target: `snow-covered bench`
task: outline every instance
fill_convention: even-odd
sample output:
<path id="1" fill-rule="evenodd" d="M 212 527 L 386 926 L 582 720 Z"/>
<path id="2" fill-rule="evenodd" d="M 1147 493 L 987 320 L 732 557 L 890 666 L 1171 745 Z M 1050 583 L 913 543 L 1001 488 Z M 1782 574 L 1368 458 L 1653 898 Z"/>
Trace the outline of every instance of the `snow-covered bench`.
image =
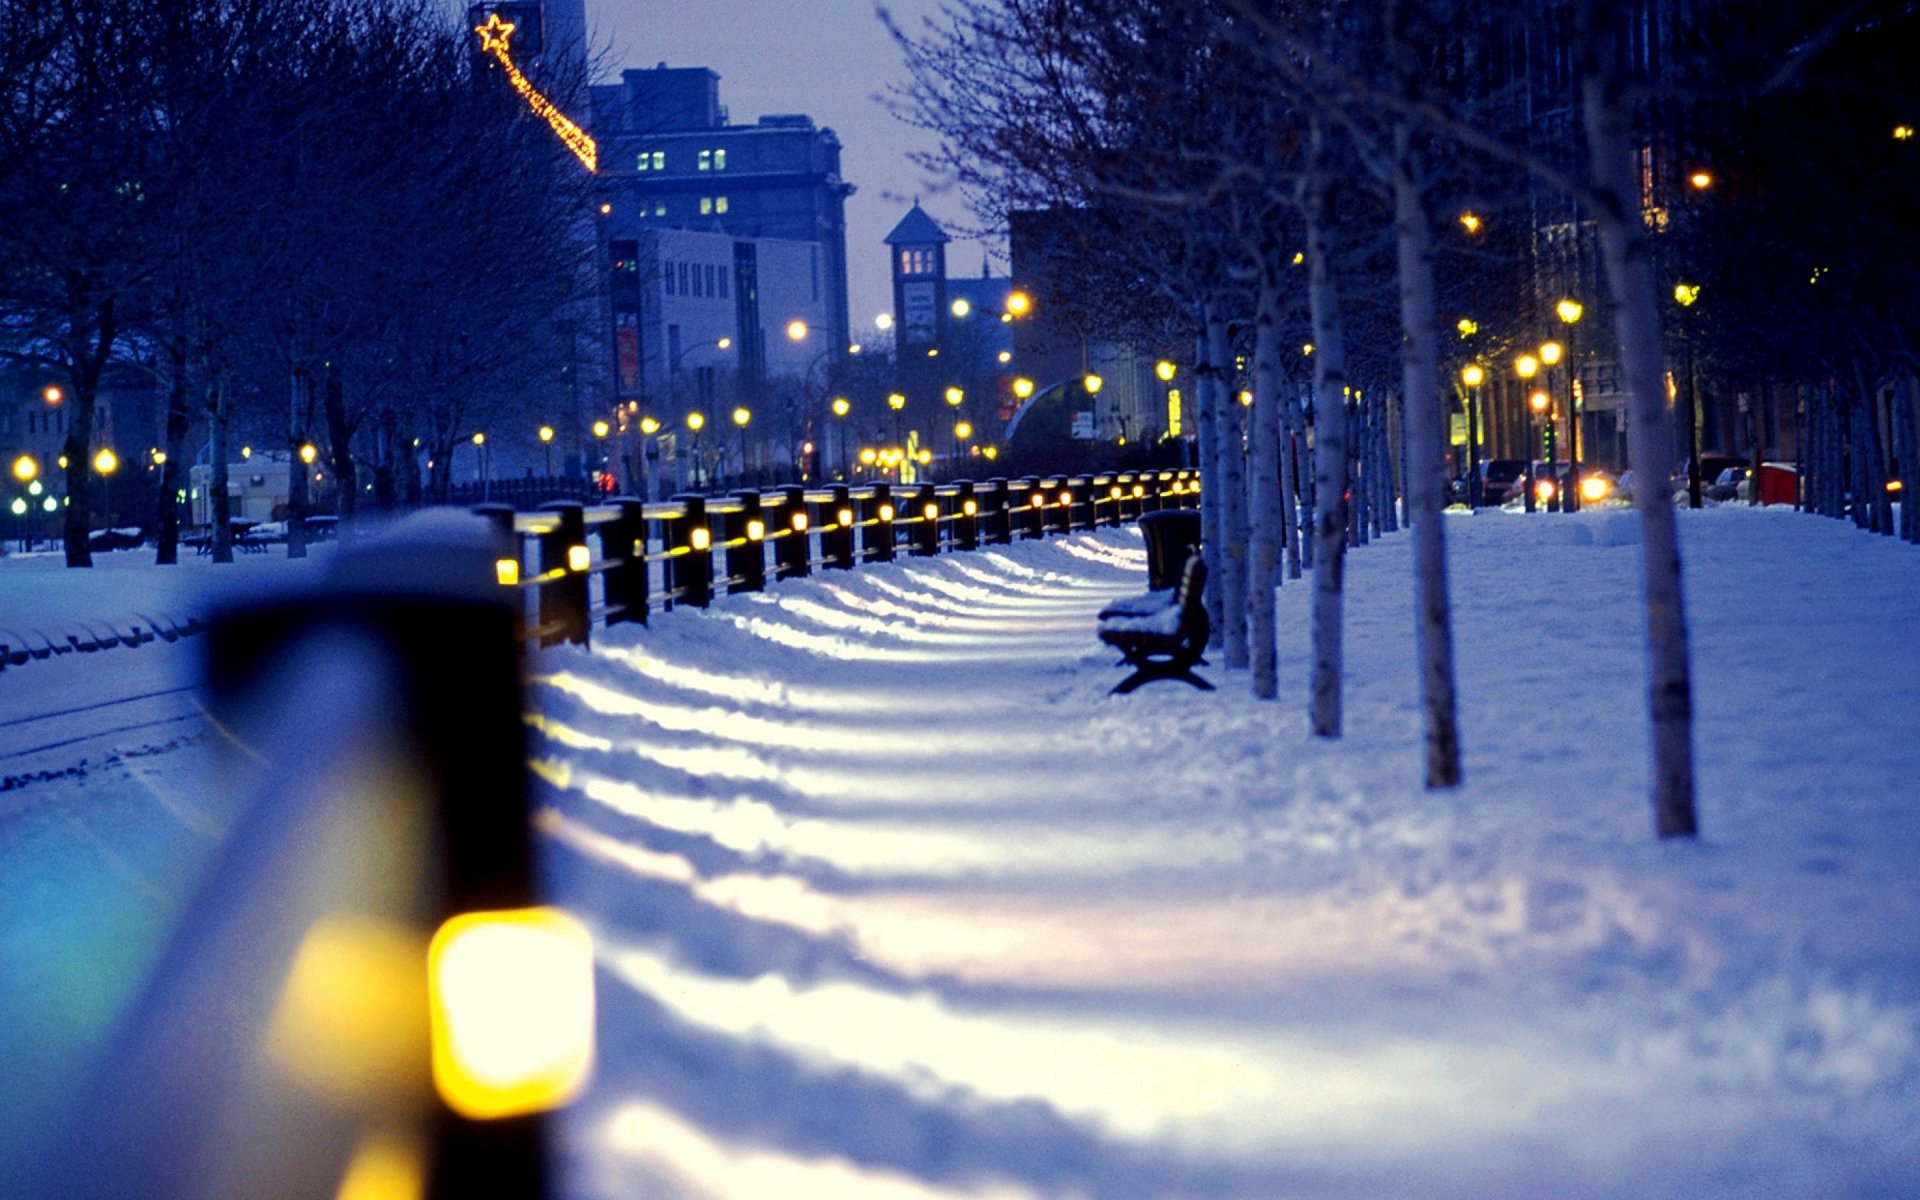
<path id="1" fill-rule="evenodd" d="M 1126 603 L 1133 611 L 1113 613 L 1114 605 L 1104 612 L 1097 631 L 1101 641 L 1122 652 L 1122 664 L 1134 667 L 1134 672 L 1113 688 L 1111 694 L 1126 694 L 1153 680 L 1176 679 L 1206 691 L 1213 686 L 1192 672 L 1195 666 L 1206 664 L 1203 654 L 1211 629 L 1204 602 L 1206 569 L 1203 557 L 1197 551 L 1187 558 L 1178 582 L 1167 601 L 1152 609 L 1147 606 L 1154 592 Z"/>

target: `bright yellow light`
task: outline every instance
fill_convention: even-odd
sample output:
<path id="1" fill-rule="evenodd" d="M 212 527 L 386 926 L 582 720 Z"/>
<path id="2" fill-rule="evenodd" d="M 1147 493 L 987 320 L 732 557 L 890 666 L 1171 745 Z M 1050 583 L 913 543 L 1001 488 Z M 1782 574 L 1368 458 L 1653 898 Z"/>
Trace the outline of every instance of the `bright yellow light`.
<path id="1" fill-rule="evenodd" d="M 762 541 L 765 536 L 765 523 L 758 518 L 749 520 L 746 531 L 747 538 L 752 541 Z"/>
<path id="2" fill-rule="evenodd" d="M 649 415 L 640 419 L 639 428 L 644 435 L 651 435 L 657 433 L 661 426 L 658 420 Z"/>
<path id="3" fill-rule="evenodd" d="M 570 571 L 580 573 L 588 571 L 591 565 L 591 556 L 589 548 L 583 544 L 576 544 L 567 548 L 567 564 Z"/>
<path id="4" fill-rule="evenodd" d="M 791 340 L 797 342 L 803 340 L 808 336 L 809 328 L 806 322 L 802 320 L 796 319 L 788 323 L 785 330 L 786 336 Z"/>
<path id="5" fill-rule="evenodd" d="M 39 470 L 37 462 L 30 455 L 22 455 L 15 459 L 12 465 L 12 473 L 17 480 L 22 483 L 28 483 L 36 478 Z"/>
<path id="6" fill-rule="evenodd" d="M 1552 499 L 1556 491 L 1554 481 L 1547 479 L 1539 479 L 1535 485 L 1535 492 L 1537 500 L 1544 503 Z"/>
<path id="7" fill-rule="evenodd" d="M 1696 190 L 1706 190 L 1712 187 L 1715 179 L 1710 172 L 1703 170 L 1697 170 L 1689 175 L 1689 183 Z"/>
<path id="8" fill-rule="evenodd" d="M 963 502 L 962 511 L 965 516 L 971 517 L 976 515 L 978 510 L 977 501 L 972 499 L 968 499 Z"/>
<path id="9" fill-rule="evenodd" d="M 1483 226 L 1483 221 L 1479 216 L 1471 211 L 1463 211 L 1458 218 L 1459 222 L 1468 234 L 1477 234 Z"/>
<path id="10" fill-rule="evenodd" d="M 1144 485 L 1138 484 L 1134 484 L 1132 492 L 1132 496 L 1137 499 L 1143 497 L 1145 493 Z"/>
<path id="11" fill-rule="evenodd" d="M 996 356 L 996 361 L 1001 365 L 1006 365 L 1010 363 L 1013 356 L 1011 351 L 1007 350 L 1002 350 Z"/>
<path id="12" fill-rule="evenodd" d="M 53 385 L 49 385 L 43 389 L 42 398 L 49 405 L 57 405 L 63 401 L 64 393 L 60 387 Z"/>
<path id="13" fill-rule="evenodd" d="M 972 306 L 966 298 L 956 298 L 951 303 L 950 310 L 955 317 L 965 318 L 972 312 Z"/>
<path id="14" fill-rule="evenodd" d="M 932 521 L 938 521 L 940 514 L 940 508 L 937 502 L 927 502 L 923 508 L 923 515 L 925 520 Z"/>
<path id="15" fill-rule="evenodd" d="M 355 1149 L 333 1200 L 419 1200 L 425 1194 L 426 1180 L 425 1152 L 417 1139 L 377 1130 L 368 1134 Z"/>
<path id="16" fill-rule="evenodd" d="M 737 407 L 732 414 L 732 420 L 737 426 L 744 427 L 749 424 L 751 417 L 750 411 L 744 407 Z"/>
<path id="17" fill-rule="evenodd" d="M 1551 402 L 1548 392 L 1537 390 L 1530 394 L 1528 403 L 1535 413 L 1543 413 L 1549 406 Z"/>
<path id="18" fill-rule="evenodd" d="M 836 397 L 832 402 L 831 407 L 833 414 L 839 417 L 846 417 L 850 411 L 850 401 L 844 397 Z"/>
<path id="19" fill-rule="evenodd" d="M 695 552 L 705 552 L 711 547 L 711 532 L 706 526 L 697 526 L 689 532 L 689 545 Z"/>
<path id="20" fill-rule="evenodd" d="M 1254 401 L 1254 394 L 1249 390 L 1243 390 L 1239 395 L 1238 399 L 1243 407 L 1251 407 Z"/>
<path id="21" fill-rule="evenodd" d="M 933 455 L 930 449 L 921 449 L 916 456 L 916 461 L 921 465 L 927 465 L 931 463 Z"/>
<path id="22" fill-rule="evenodd" d="M 243 461 L 250 460 L 252 451 L 250 446 L 242 445 L 240 453 Z M 418 446 L 417 439 L 413 445 Z"/>
<path id="23" fill-rule="evenodd" d="M 1026 293 L 1019 291 L 1009 292 L 1006 302 L 1007 313 L 1017 316 L 1024 316 L 1030 311 L 1032 303 L 1030 298 Z"/>
<path id="24" fill-rule="evenodd" d="M 67 456 L 63 454 L 57 458 L 57 467 L 62 470 L 66 470 L 69 465 L 69 460 Z"/>
<path id="25" fill-rule="evenodd" d="M 476 432 L 472 437 L 472 443 L 477 446 L 484 445 L 486 438 L 484 432 Z"/>
<path id="26" fill-rule="evenodd" d="M 988 445 L 982 449 L 983 456 L 990 460 L 996 459 L 998 455 L 998 448 L 992 445 Z"/>
<path id="27" fill-rule="evenodd" d="M 488 1119 L 544 1111 L 566 1102 L 587 1079 L 593 1056 L 594 1004 L 593 953 L 589 932 L 575 919 L 551 907 L 466 913 L 446 921 L 433 936 L 428 955 L 433 1077 L 442 1098 L 455 1112 L 472 1119 Z"/>
<path id="28" fill-rule="evenodd" d="M 608 421 L 604 420 L 596 420 L 593 424 L 591 428 L 594 437 L 603 439 L 609 435 L 611 427 Z"/>
<path id="29" fill-rule="evenodd" d="M 303 932 L 280 986 L 264 1040 L 265 1056 L 280 1073 L 313 1094 L 351 1105 L 386 1104 L 426 1093 L 429 1038 L 428 998 L 423 976 L 424 934 L 404 924 L 344 914 L 323 915 Z"/>
<path id="30" fill-rule="evenodd" d="M 892 504 L 888 503 L 880 506 L 878 510 L 878 520 L 885 522 L 890 522 L 894 520 L 896 514 L 896 510 Z"/>
<path id="31" fill-rule="evenodd" d="M 609 215 L 612 211 L 612 205 L 609 203 L 602 203 L 599 210 L 602 216 Z"/>
<path id="32" fill-rule="evenodd" d="M 1311 356 L 1315 348 L 1313 343 L 1305 343 L 1302 348 L 1303 356 Z"/>
<path id="33" fill-rule="evenodd" d="M 499 584 L 503 586 L 514 586 L 518 584 L 520 577 L 520 564 L 516 559 L 504 558 L 496 560 L 496 577 Z"/>
<path id="34" fill-rule="evenodd" d="M 721 337 L 716 343 L 716 348 L 723 351 L 730 349 L 732 345 L 732 339 L 729 337 Z"/>
<path id="35" fill-rule="evenodd" d="M 689 429 L 697 433 L 703 428 L 706 421 L 704 414 L 698 411 L 688 413 L 686 420 L 686 424 Z"/>
<path id="36" fill-rule="evenodd" d="M 884 332 L 891 329 L 894 324 L 892 314 L 883 312 L 884 313 L 877 314 L 874 320 L 874 324 L 877 330 Z"/>
<path id="37" fill-rule="evenodd" d="M 1061 491 L 1059 498 L 1059 502 L 1062 506 L 1066 506 L 1072 504 L 1072 493 L 1068 491 Z"/>
<path id="38" fill-rule="evenodd" d="M 1556 306 L 1556 312 L 1562 322 L 1568 324 L 1574 324 L 1580 320 L 1584 310 L 1580 303 L 1569 298 L 1560 300 Z"/>
<path id="39" fill-rule="evenodd" d="M 878 456 L 876 451 L 870 447 L 861 448 L 859 455 L 859 460 L 862 465 L 871 466 L 877 461 Z"/>
<path id="40" fill-rule="evenodd" d="M 1893 136 L 1895 140 L 1905 141 L 1910 140 L 1914 137 L 1914 127 L 1907 124 L 1899 124 L 1894 127 Z"/>
<path id="41" fill-rule="evenodd" d="M 904 408 L 906 400 L 903 394 L 896 392 L 888 394 L 887 401 L 889 408 L 897 412 Z"/>
<path id="42" fill-rule="evenodd" d="M 119 462 L 116 454 L 109 448 L 102 448 L 96 455 L 93 461 L 94 469 L 104 475 L 110 475 L 117 469 Z"/>
<path id="43" fill-rule="evenodd" d="M 1476 364 L 1469 364 L 1462 369 L 1461 374 L 1462 382 L 1469 387 L 1478 387 L 1484 382 L 1484 369 Z"/>
<path id="44" fill-rule="evenodd" d="M 1016 398 L 1024 400 L 1030 397 L 1034 391 L 1034 384 L 1032 380 L 1024 377 L 1018 377 L 1013 380 L 1012 391 Z"/>
<path id="45" fill-rule="evenodd" d="M 964 393 L 962 389 L 956 386 L 950 386 L 945 391 L 944 395 L 946 402 L 953 406 L 958 406 L 964 401 Z"/>
<path id="46" fill-rule="evenodd" d="M 1559 342 L 1550 341 L 1543 344 L 1540 348 L 1539 356 L 1543 364 L 1549 366 L 1558 365 L 1565 350 Z"/>
<path id="47" fill-rule="evenodd" d="M 1291 261 L 1293 265 L 1300 265 L 1304 263 L 1304 252 L 1296 252 Z"/>
<path id="48" fill-rule="evenodd" d="M 970 439 L 973 433 L 973 428 L 969 422 L 965 421 L 959 421 L 954 428 L 954 433 L 957 438 L 964 441 Z"/>
<path id="49" fill-rule="evenodd" d="M 1515 369 L 1518 376 L 1524 379 L 1531 379 L 1538 373 L 1540 366 L 1540 360 L 1531 354 L 1524 354 L 1515 359 Z"/>
<path id="50" fill-rule="evenodd" d="M 543 443 L 550 443 L 553 439 L 555 430 L 549 425 L 544 425 L 539 428 L 538 433 L 539 440 Z"/>
<path id="51" fill-rule="evenodd" d="M 317 447 L 310 443 L 305 443 L 299 449 L 299 457 L 304 464 L 312 464 L 317 460 L 318 454 Z"/>
<path id="52" fill-rule="evenodd" d="M 1030 507 L 1034 509 L 1040 509 L 1044 507 L 1045 502 L 1045 498 L 1042 493 L 1036 492 L 1030 498 Z"/>
<path id="53" fill-rule="evenodd" d="M 1584 479 L 1580 486 L 1580 493 L 1583 499 L 1591 503 L 1596 503 L 1605 499 L 1611 490 L 1611 485 L 1605 477 L 1597 475 L 1591 475 Z"/>
<path id="54" fill-rule="evenodd" d="M 1104 383 L 1103 379 L 1098 374 L 1090 373 L 1083 378 L 1083 388 L 1090 395 L 1095 395 L 1100 391 Z"/>
<path id="55" fill-rule="evenodd" d="M 836 519 L 839 526 L 844 527 L 850 527 L 854 521 L 854 514 L 851 508 L 840 508 L 836 514 Z"/>
<path id="56" fill-rule="evenodd" d="M 1164 359 L 1158 361 L 1155 366 L 1156 377 L 1163 382 L 1171 382 L 1175 377 L 1177 369 L 1173 362 Z"/>
<path id="57" fill-rule="evenodd" d="M 1471 319 L 1462 317 L 1457 323 L 1457 330 L 1463 339 L 1471 336 L 1477 333 L 1479 329 L 1477 322 Z"/>
<path id="58" fill-rule="evenodd" d="M 1689 307 L 1697 301 L 1701 290 L 1699 286 L 1686 283 L 1680 283 L 1675 286 L 1673 294 L 1676 301 L 1683 307 Z"/>

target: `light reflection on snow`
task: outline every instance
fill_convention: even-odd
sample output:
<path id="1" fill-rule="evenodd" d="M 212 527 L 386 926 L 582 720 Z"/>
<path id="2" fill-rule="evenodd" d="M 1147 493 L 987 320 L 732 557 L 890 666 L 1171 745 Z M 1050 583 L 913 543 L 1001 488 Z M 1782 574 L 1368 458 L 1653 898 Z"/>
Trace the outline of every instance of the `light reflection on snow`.
<path id="1" fill-rule="evenodd" d="M 961 1190 L 930 1184 L 890 1169 L 860 1166 L 842 1157 L 800 1157 L 761 1147 L 723 1142 L 661 1106 L 643 1101 L 629 1101 L 618 1106 L 604 1124 L 604 1138 L 616 1161 L 627 1159 L 684 1200 L 731 1197 L 763 1197 L 784 1200 L 1023 1200 L 1036 1194 L 1008 1184 L 987 1183 Z M 625 1181 L 608 1180 L 609 1191 L 645 1196 L 653 1192 Z"/>

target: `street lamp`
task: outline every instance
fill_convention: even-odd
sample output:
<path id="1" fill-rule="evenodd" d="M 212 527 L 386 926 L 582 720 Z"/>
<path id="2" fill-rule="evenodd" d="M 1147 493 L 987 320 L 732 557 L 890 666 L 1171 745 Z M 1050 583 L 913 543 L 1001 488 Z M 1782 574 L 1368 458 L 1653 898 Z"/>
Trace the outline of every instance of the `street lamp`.
<path id="1" fill-rule="evenodd" d="M 30 483 L 37 477 L 39 470 L 37 461 L 29 455 L 22 454 L 12 463 L 12 472 L 17 481 L 24 485 Z"/>
<path id="2" fill-rule="evenodd" d="M 1480 365 L 1471 363 L 1463 367 L 1459 375 L 1464 386 L 1467 411 L 1467 460 L 1468 504 L 1470 509 L 1477 509 L 1483 505 L 1482 483 L 1478 469 L 1479 415 L 1476 390 L 1485 382 L 1485 371 Z"/>
<path id="3" fill-rule="evenodd" d="M 840 445 L 838 458 L 842 474 L 849 477 L 852 473 L 846 419 L 850 413 L 851 403 L 847 397 L 842 396 L 833 398 L 830 407 L 831 411 L 837 419 L 839 440 Z"/>
<path id="4" fill-rule="evenodd" d="M 706 422 L 705 414 L 696 409 L 688 412 L 685 419 L 686 426 L 692 435 L 689 444 L 683 444 L 680 449 L 680 456 L 682 460 L 682 475 L 686 482 L 686 486 L 696 488 L 701 485 L 700 433 Z M 690 453 L 692 460 L 690 467 L 688 461 Z"/>
<path id="5" fill-rule="evenodd" d="M 1581 426 L 1579 406 L 1578 358 L 1574 344 L 1575 328 L 1583 314 L 1583 305 L 1570 298 L 1563 298 L 1556 305 L 1556 314 L 1566 329 L 1567 347 L 1565 356 L 1567 385 L 1566 418 L 1567 451 L 1569 464 L 1568 487 L 1561 496 L 1562 510 L 1568 512 L 1578 511 L 1582 497 L 1579 485 Z"/>
<path id="6" fill-rule="evenodd" d="M 1541 447 L 1549 478 L 1541 479 L 1530 470 L 1527 505 L 1527 511 L 1534 511 L 1536 499 L 1550 511 L 1556 511 L 1558 490 L 1553 481 L 1553 456 L 1556 439 L 1555 423 L 1551 410 L 1551 396 L 1545 389 L 1537 389 L 1530 394 L 1528 402 L 1533 414 L 1544 422 L 1544 437 Z"/>
<path id="7" fill-rule="evenodd" d="M 743 479 L 747 470 L 747 440 L 746 431 L 751 418 L 750 410 L 744 406 L 734 408 L 732 418 L 739 430 L 740 438 L 740 454 L 741 458 L 740 469 Z M 791 337 L 791 326 L 789 334 Z"/>
<path id="8" fill-rule="evenodd" d="M 1689 507 L 1696 509 L 1703 507 L 1700 467 L 1699 434 L 1700 418 L 1693 334 L 1687 318 L 1688 314 L 1683 311 L 1680 323 L 1682 338 L 1687 350 L 1688 404 L 1688 487 Z M 1674 298 L 1683 310 L 1688 310 L 1697 302 L 1701 289 L 1699 285 L 1680 281 L 1674 288 Z M 1757 478 L 1752 486 L 1757 489 Z"/>
<path id="9" fill-rule="evenodd" d="M 895 416 L 895 442 L 896 446 L 903 444 L 902 435 L 902 419 L 901 414 L 906 402 L 906 398 L 902 393 L 895 392 L 888 394 L 887 401 L 888 407 L 892 410 Z"/>
<path id="10" fill-rule="evenodd" d="M 541 425 L 538 430 L 538 436 L 543 446 L 545 454 L 545 472 L 548 477 L 552 476 L 551 461 L 551 447 L 555 434 L 554 429 L 549 425 Z"/>
<path id="11" fill-rule="evenodd" d="M 1528 482 L 1523 496 L 1524 511 L 1531 513 L 1536 511 L 1536 500 L 1533 484 L 1534 443 L 1532 421 L 1530 417 L 1527 422 L 1525 439 L 1528 451 L 1526 471 Z M 1536 377 L 1540 369 L 1540 359 L 1533 354 L 1525 353 L 1515 358 L 1514 367 L 1517 376 L 1524 381 L 1530 381 Z"/>
<path id="12" fill-rule="evenodd" d="M 103 447 L 93 459 L 93 468 L 103 477 L 103 498 L 105 510 L 105 522 L 111 528 L 113 522 L 110 485 L 111 477 L 119 466 L 119 459 L 112 449 Z"/>

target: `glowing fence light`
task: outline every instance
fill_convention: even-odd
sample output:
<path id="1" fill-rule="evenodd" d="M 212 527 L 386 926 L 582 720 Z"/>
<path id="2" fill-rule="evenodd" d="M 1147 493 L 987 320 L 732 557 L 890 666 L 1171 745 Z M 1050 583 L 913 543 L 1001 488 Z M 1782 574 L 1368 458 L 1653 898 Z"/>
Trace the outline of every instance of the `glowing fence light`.
<path id="1" fill-rule="evenodd" d="M 567 549 L 567 561 L 568 569 L 576 573 L 586 572 L 591 566 L 591 556 L 589 548 L 583 544 L 576 544 Z"/>
<path id="2" fill-rule="evenodd" d="M 976 515 L 978 510 L 977 502 L 971 498 L 963 502 L 962 510 L 965 516 L 972 517 Z"/>
<path id="3" fill-rule="evenodd" d="M 565 1103 L 587 1079 L 593 1057 L 594 997 L 592 944 L 586 929 L 568 915 L 550 907 L 468 913 L 450 919 L 434 934 L 428 955 L 433 1080 L 443 1100 L 456 1112 L 473 1119 L 490 1119 L 543 1111 Z"/>
<path id="4" fill-rule="evenodd" d="M 497 581 L 500 585 L 509 587 L 517 585 L 520 579 L 520 565 L 518 560 L 507 558 L 496 560 L 495 564 Z"/>
<path id="5" fill-rule="evenodd" d="M 796 511 L 793 515 L 791 524 L 794 531 L 804 533 L 809 527 L 809 518 L 807 513 L 803 511 Z"/>
<path id="6" fill-rule="evenodd" d="M 894 506 L 890 504 L 882 504 L 878 511 L 879 519 L 884 522 L 890 522 L 894 520 L 896 513 Z"/>
<path id="7" fill-rule="evenodd" d="M 750 541 L 762 541 L 765 536 L 765 526 L 763 521 L 758 519 L 751 519 L 747 524 L 746 535 Z"/>
<path id="8" fill-rule="evenodd" d="M 924 505 L 923 512 L 924 518 L 929 521 L 937 521 L 940 515 L 939 505 L 935 502 L 929 502 Z"/>
<path id="9" fill-rule="evenodd" d="M 854 514 L 850 508 L 843 508 L 838 510 L 836 516 L 838 524 L 842 527 L 849 527 L 853 524 Z"/>
<path id="10" fill-rule="evenodd" d="M 692 529 L 689 536 L 689 544 L 693 550 L 703 552 L 709 549 L 711 545 L 711 532 L 706 527 L 702 526 Z"/>

